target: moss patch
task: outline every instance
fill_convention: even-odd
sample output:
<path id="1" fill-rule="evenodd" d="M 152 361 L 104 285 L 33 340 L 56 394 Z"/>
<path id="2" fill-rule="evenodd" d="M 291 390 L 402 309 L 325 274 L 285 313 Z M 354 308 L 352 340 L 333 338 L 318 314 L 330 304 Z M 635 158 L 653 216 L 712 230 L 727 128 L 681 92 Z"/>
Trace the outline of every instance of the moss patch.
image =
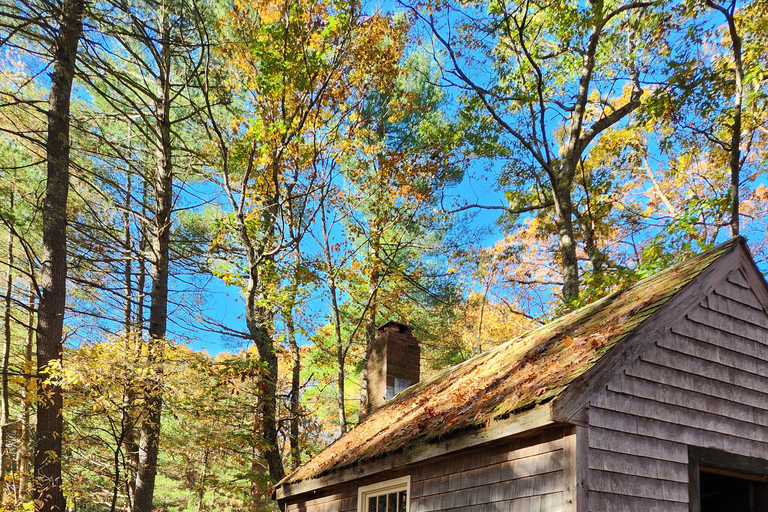
<path id="1" fill-rule="evenodd" d="M 294 483 L 323 475 L 335 470 L 401 450 L 419 440 L 430 441 L 438 440 L 457 432 L 486 426 L 493 420 L 509 416 L 553 399 L 578 377 L 588 370 L 605 354 L 628 335 L 712 263 L 739 243 L 739 239 L 734 239 L 675 266 L 644 279 L 622 290 L 549 323 L 505 344 L 448 369 L 406 390 L 281 482 Z"/>

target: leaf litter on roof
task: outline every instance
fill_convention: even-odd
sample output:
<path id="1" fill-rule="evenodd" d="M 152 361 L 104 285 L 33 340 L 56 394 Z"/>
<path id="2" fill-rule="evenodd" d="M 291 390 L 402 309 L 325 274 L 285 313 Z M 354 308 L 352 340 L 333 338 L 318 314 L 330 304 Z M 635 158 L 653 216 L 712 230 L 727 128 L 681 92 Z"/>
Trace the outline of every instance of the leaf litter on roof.
<path id="1" fill-rule="evenodd" d="M 482 354 L 445 370 L 405 390 L 278 484 L 294 483 L 321 476 L 330 472 L 401 450 L 418 441 L 436 441 L 457 433 L 487 427 L 492 420 L 504 418 L 552 400 L 677 293 L 717 259 L 735 246 L 741 240 L 736 238 L 661 272 L 655 274 Z"/>

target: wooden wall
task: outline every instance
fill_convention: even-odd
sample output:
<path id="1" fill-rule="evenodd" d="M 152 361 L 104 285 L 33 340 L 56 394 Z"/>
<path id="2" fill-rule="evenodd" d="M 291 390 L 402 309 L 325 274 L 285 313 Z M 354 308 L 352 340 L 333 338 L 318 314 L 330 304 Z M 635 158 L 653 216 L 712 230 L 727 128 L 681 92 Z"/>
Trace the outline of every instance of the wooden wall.
<path id="1" fill-rule="evenodd" d="M 693 309 L 637 361 L 633 363 L 590 403 L 588 438 L 589 447 L 588 462 L 589 511 L 607 511 L 688 512 L 687 444 L 716 449 L 746 456 L 768 458 L 768 318 L 740 270 L 736 270 L 703 302 Z"/>
<path id="2" fill-rule="evenodd" d="M 564 479 L 563 456 L 564 439 L 562 429 L 530 437 L 506 441 L 490 447 L 470 450 L 434 459 L 428 462 L 330 488 L 313 495 L 306 495 L 287 500 L 285 512 L 345 512 L 357 510 L 357 491 L 360 486 L 411 474 L 410 512 L 452 511 L 457 512 L 563 512 Z"/>

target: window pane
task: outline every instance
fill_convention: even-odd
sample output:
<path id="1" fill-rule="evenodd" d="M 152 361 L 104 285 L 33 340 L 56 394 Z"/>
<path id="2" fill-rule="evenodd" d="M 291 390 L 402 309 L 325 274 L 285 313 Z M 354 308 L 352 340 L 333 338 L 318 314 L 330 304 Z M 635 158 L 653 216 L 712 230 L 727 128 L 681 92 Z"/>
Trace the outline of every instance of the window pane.
<path id="1" fill-rule="evenodd" d="M 407 496 L 407 495 L 406 491 L 401 491 L 399 494 L 399 501 L 398 512 L 406 512 Z"/>
<path id="2" fill-rule="evenodd" d="M 377 512 L 376 501 L 376 497 L 369 497 L 368 502 L 368 512 Z"/>
<path id="3" fill-rule="evenodd" d="M 385 512 L 387 511 L 386 507 L 387 497 L 386 495 L 382 495 L 378 497 L 378 507 L 377 512 Z"/>
<path id="4" fill-rule="evenodd" d="M 392 493 L 388 495 L 388 503 L 387 512 L 397 512 L 397 493 Z"/>

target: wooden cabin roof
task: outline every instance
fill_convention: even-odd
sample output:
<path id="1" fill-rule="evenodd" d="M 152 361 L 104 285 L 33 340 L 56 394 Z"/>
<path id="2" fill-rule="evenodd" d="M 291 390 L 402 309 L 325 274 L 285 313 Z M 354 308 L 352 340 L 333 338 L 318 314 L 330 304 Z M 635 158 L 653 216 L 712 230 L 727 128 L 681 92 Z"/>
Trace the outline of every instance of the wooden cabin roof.
<path id="1" fill-rule="evenodd" d="M 659 309 L 716 261 L 740 245 L 745 248 L 743 239 L 736 238 L 632 285 L 442 372 L 405 390 L 331 445 L 280 482 L 277 487 L 309 480 L 404 449 L 418 442 L 435 442 L 456 434 L 486 428 L 495 420 L 505 419 L 553 400 Z"/>

